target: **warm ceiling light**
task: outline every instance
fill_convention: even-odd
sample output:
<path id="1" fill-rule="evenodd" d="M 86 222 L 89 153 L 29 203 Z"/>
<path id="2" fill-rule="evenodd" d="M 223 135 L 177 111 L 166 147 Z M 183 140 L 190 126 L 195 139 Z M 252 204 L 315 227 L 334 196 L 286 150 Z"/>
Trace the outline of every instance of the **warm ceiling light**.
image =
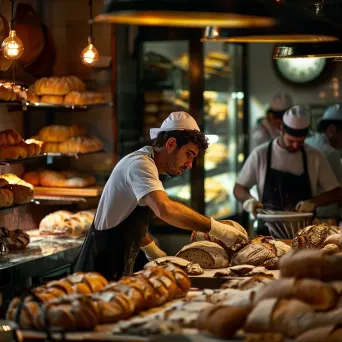
<path id="1" fill-rule="evenodd" d="M 342 44 L 338 42 L 333 43 L 311 44 L 277 44 L 274 49 L 274 53 L 273 58 L 277 59 L 282 58 L 338 58 L 342 57 Z"/>
<path id="2" fill-rule="evenodd" d="M 109 22 L 121 24 L 159 26 L 198 27 L 203 27 L 211 25 L 226 27 L 269 27 L 276 24 L 275 18 L 281 17 L 282 13 L 279 4 L 266 4 L 259 0 L 158 0 L 106 0 L 104 13 L 97 16 L 94 21 L 103 22 Z"/>
<path id="3" fill-rule="evenodd" d="M 320 22 L 311 20 L 306 22 L 301 22 L 301 27 L 296 29 L 293 25 L 287 29 L 285 26 L 277 26 L 267 29 L 237 29 L 219 28 L 214 26 L 210 26 L 205 29 L 204 37 L 201 39 L 203 42 L 210 41 L 240 43 L 263 43 L 300 42 L 329 42 L 336 41 L 339 39 L 329 32 L 333 32 L 333 28 Z"/>

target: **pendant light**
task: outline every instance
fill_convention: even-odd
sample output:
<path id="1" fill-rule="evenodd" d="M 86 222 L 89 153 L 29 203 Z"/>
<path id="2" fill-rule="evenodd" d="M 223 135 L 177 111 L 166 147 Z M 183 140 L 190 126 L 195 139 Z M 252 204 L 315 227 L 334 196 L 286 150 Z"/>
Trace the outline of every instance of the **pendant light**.
<path id="1" fill-rule="evenodd" d="M 339 42 L 332 42 L 334 43 L 310 44 L 292 44 L 288 43 L 278 44 L 275 46 L 274 51 L 273 58 L 277 59 L 284 58 L 342 58 L 342 44 Z"/>
<path id="2" fill-rule="evenodd" d="M 89 25 L 89 32 L 88 43 L 87 47 L 82 50 L 81 55 L 81 60 L 83 64 L 87 66 L 91 66 L 95 64 L 98 60 L 99 58 L 99 54 L 93 43 L 93 33 L 92 29 L 93 21 L 92 4 L 92 0 L 89 0 L 89 10 L 90 14 Z"/>
<path id="3" fill-rule="evenodd" d="M 14 28 L 14 6 L 15 0 L 10 0 L 11 4 L 11 20 L 9 25 L 10 33 L 9 31 L 9 36 L 2 42 L 1 47 L 4 57 L 10 60 L 15 60 L 20 58 L 24 51 L 24 47 L 22 42 L 16 34 L 16 31 L 12 28 Z"/>
<path id="4" fill-rule="evenodd" d="M 263 28 L 249 29 L 239 29 L 219 28 L 214 26 L 210 26 L 205 29 L 205 33 L 201 41 L 205 42 L 208 41 L 227 42 L 236 43 L 269 43 L 292 42 L 330 42 L 339 40 L 332 32 L 336 32 L 335 27 L 319 21 L 317 20 L 307 20 L 305 21 L 301 20 L 300 27 L 296 27 L 295 22 L 291 23 L 291 27 L 286 27 L 286 25 L 277 25 L 274 27 L 267 29 Z"/>
<path id="5" fill-rule="evenodd" d="M 103 22 L 109 22 L 119 24 L 158 26 L 197 27 L 203 27 L 211 25 L 226 27 L 270 27 L 277 23 L 277 18 L 282 17 L 280 6 L 272 2 L 265 3 L 265 1 L 257 0 L 106 0 L 104 12 L 96 17 L 94 21 Z"/>

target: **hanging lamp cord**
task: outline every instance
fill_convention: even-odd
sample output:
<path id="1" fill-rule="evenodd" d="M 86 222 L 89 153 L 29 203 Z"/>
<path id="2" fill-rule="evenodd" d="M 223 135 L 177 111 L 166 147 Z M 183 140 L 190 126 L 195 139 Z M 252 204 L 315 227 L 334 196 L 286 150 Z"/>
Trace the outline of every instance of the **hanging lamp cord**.
<path id="1" fill-rule="evenodd" d="M 92 3 L 93 5 L 92 0 L 89 0 L 89 28 L 89 37 L 92 38 L 93 32 L 92 28 L 93 24 L 93 18 Z"/>
<path id="2" fill-rule="evenodd" d="M 16 1 L 17 0 L 9 0 L 11 3 L 11 18 L 10 25 L 11 29 L 13 29 L 14 23 L 14 5 Z"/>

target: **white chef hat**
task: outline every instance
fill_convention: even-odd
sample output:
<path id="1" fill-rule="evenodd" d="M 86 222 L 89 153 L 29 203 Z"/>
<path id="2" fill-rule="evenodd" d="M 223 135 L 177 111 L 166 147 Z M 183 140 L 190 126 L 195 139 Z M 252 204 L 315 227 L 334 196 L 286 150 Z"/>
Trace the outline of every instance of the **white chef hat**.
<path id="1" fill-rule="evenodd" d="M 336 104 L 329 106 L 324 112 L 323 116 L 320 118 L 319 122 L 324 121 L 342 121 L 342 106 L 339 104 Z"/>
<path id="2" fill-rule="evenodd" d="M 200 130 L 196 122 L 193 117 L 189 114 L 183 111 L 179 111 L 181 112 L 172 112 L 163 122 L 160 128 L 154 128 L 150 129 L 150 135 L 151 139 L 156 139 L 159 133 L 164 131 L 183 130 L 195 130 L 200 131 Z"/>
<path id="3" fill-rule="evenodd" d="M 285 111 L 291 107 L 293 106 L 293 101 L 290 95 L 286 93 L 280 92 L 273 95 L 270 105 L 270 109 L 271 111 L 280 112 Z"/>
<path id="4" fill-rule="evenodd" d="M 309 131 L 311 119 L 311 114 L 309 110 L 301 106 L 297 105 L 292 107 L 286 111 L 283 117 L 283 125 L 284 131 L 293 136 L 299 137 L 303 137 L 307 135 Z"/>

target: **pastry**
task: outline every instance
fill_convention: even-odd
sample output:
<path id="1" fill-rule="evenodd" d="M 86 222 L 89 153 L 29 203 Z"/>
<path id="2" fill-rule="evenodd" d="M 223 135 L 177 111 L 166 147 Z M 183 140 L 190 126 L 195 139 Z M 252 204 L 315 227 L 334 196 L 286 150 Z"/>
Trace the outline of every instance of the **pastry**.
<path id="1" fill-rule="evenodd" d="M 50 126 L 46 126 L 42 128 L 39 132 L 39 140 L 41 140 L 45 142 L 61 142 L 68 139 L 72 136 L 71 133 L 72 133 L 69 127 L 68 126 L 56 125 L 52 125 Z"/>
<path id="2" fill-rule="evenodd" d="M 8 130 L 1 131 L 0 134 L 0 147 L 6 146 L 17 145 L 21 142 L 22 138 L 20 134 L 16 131 L 12 129 L 6 129 Z"/>

